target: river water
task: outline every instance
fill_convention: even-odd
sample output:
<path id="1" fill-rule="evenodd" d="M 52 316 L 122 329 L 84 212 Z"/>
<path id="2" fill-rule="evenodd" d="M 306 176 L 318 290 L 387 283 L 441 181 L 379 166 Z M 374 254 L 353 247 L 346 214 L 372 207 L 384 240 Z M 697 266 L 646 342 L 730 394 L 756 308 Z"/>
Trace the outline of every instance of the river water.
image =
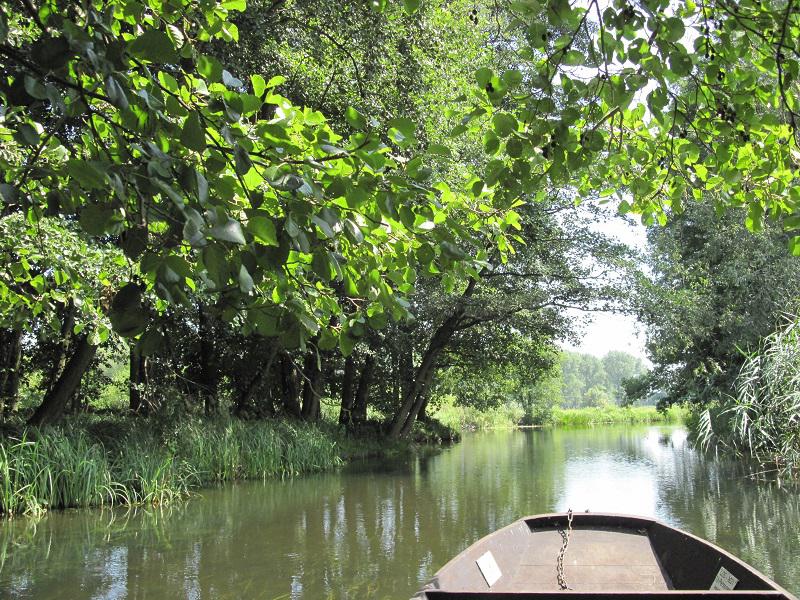
<path id="1" fill-rule="evenodd" d="M 800 495 L 797 490 L 750 480 L 743 464 L 698 454 L 687 442 L 684 430 L 674 427 L 605 427 L 601 428 L 512 431 L 470 434 L 459 444 L 433 455 L 402 461 L 365 462 L 334 473 L 288 480 L 234 485 L 203 492 L 186 503 L 161 509 L 75 511 L 50 514 L 39 520 L 17 519 L 0 524 L 0 598 L 137 598 L 390 599 L 405 600 L 445 562 L 475 540 L 525 515 L 570 509 L 617 512 L 653 516 L 712 541 L 740 557 L 800 596 Z"/>

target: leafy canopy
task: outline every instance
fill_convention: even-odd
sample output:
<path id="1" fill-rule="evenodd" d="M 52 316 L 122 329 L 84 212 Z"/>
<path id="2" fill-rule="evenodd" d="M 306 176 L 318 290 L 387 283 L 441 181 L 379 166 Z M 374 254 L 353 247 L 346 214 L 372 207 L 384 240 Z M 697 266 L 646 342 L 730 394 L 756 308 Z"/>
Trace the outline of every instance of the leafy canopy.
<path id="1" fill-rule="evenodd" d="M 205 51 L 212 40 L 235 42 L 239 33 L 229 16 L 245 8 L 245 1 L 127 0 L 69 2 L 46 0 L 38 3 L 24 2 L 0 9 L 0 51 L 5 63 L 1 81 L 0 137 L 10 150 L 2 156 L 3 180 L 0 189 L 3 214 L 22 213 L 32 232 L 46 215 L 59 216 L 98 246 L 119 246 L 131 265 L 129 282 L 120 289 L 109 308 L 112 323 L 121 335 L 153 340 L 159 335 L 149 316 L 198 293 L 215 294 L 224 319 L 238 322 L 245 331 L 280 337 L 287 347 L 303 346 L 312 335 L 324 349 L 338 345 L 346 355 L 366 326 L 378 327 L 409 314 L 406 299 L 419 275 L 434 276 L 444 272 L 476 276 L 486 251 L 470 259 L 463 247 L 491 247 L 507 225 L 503 211 L 477 212 L 475 197 L 455 191 L 432 177 L 432 162 L 443 157 L 420 153 L 416 139 L 418 125 L 403 117 L 381 124 L 350 107 L 344 112 L 351 132 L 344 136 L 332 130 L 323 114 L 293 104 L 278 92 L 284 78 L 236 75 Z"/>
<path id="2" fill-rule="evenodd" d="M 500 43 L 516 48 L 519 64 L 499 72 L 480 67 L 451 134 L 479 133 L 489 159 L 480 176 L 468 178 L 463 190 L 435 181 L 433 167 L 449 153 L 439 144 L 426 154 L 416 142 L 421 125 L 399 115 L 383 124 L 352 108 L 344 110 L 350 132 L 335 132 L 321 113 L 294 105 L 279 93 L 284 80 L 232 72 L 208 51 L 213 42 L 237 42 L 239 32 L 230 15 L 245 8 L 245 0 L 24 0 L 0 7 L 2 181 L 0 191 L 3 215 L 21 212 L 32 229 L 46 215 L 58 216 L 98 245 L 119 246 L 131 264 L 129 281 L 109 306 L 116 329 L 127 336 L 154 336 L 148 303 L 158 312 L 197 293 L 214 293 L 224 317 L 249 331 L 280 336 L 287 347 L 303 346 L 310 337 L 348 353 L 365 328 L 408 316 L 407 300 L 418 276 L 477 276 L 492 248 L 504 255 L 513 251 L 506 227 L 520 227 L 514 207 L 523 199 L 541 199 L 555 186 L 587 199 L 616 199 L 623 212 L 634 210 L 651 223 L 712 191 L 717 207 L 746 206 L 750 228 L 758 229 L 766 215 L 792 230 L 798 226 L 798 140 L 796 107 L 800 20 L 794 1 L 715 0 L 712 4 L 658 0 L 571 5 L 564 0 L 521 0 L 493 7 Z M 408 14 L 418 9 L 416 1 L 403 3 Z"/>
<path id="3" fill-rule="evenodd" d="M 718 209 L 746 206 L 748 227 L 758 230 L 764 218 L 780 219 L 789 231 L 800 226 L 798 172 L 800 167 L 798 97 L 800 8 L 794 0 L 716 0 L 709 2 L 655 0 L 572 3 L 562 0 L 522 0 L 508 3 L 509 31 L 519 45 L 519 67 L 498 73 L 483 67 L 474 73 L 478 89 L 466 99 L 471 107 L 451 134 L 458 135 L 470 128 L 485 130 L 484 149 L 494 157 L 484 175 L 484 183 L 504 195 L 541 191 L 545 182 L 572 189 L 581 199 L 616 199 L 622 212 L 641 212 L 646 223 L 664 222 L 669 211 L 680 211 L 688 199 L 703 200 L 712 197 Z M 800 254 L 800 243 L 795 236 L 791 247 Z"/>

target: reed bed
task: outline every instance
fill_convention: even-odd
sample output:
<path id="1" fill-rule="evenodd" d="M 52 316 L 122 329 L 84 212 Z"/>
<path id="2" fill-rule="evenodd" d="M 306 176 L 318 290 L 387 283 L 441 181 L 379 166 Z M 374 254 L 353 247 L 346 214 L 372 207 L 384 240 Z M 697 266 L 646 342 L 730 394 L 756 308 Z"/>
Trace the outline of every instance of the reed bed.
<path id="1" fill-rule="evenodd" d="M 579 427 L 588 427 L 607 424 L 637 424 L 678 423 L 683 422 L 687 410 L 680 406 L 674 406 L 662 412 L 651 406 L 621 407 L 614 405 L 601 407 L 589 407 L 570 409 L 555 407 L 550 411 L 545 411 L 537 425 L 546 426 Z M 471 407 L 456 406 L 451 403 L 443 403 L 432 416 L 450 427 L 458 429 L 499 429 L 516 427 L 523 422 L 524 412 L 523 408 L 513 403 L 484 411 Z"/>
<path id="2" fill-rule="evenodd" d="M 189 420 L 165 429 L 141 419 L 130 419 L 110 424 L 82 423 L 47 429 L 28 429 L 0 441 L 0 514 L 7 516 L 19 514 L 38 514 L 50 509 L 107 505 L 168 504 L 189 494 L 193 489 L 218 482 L 238 480 L 289 476 L 331 468 L 341 464 L 336 431 L 298 423 Z"/>
<path id="3" fill-rule="evenodd" d="M 664 411 L 659 411 L 653 406 L 637 406 L 621 407 L 617 406 L 591 407 L 572 409 L 564 409 L 556 408 L 553 412 L 553 422 L 555 426 L 576 427 L 587 427 L 606 424 L 644 424 L 667 423 L 679 423 L 683 421 L 686 412 L 684 408 L 676 405 Z"/>

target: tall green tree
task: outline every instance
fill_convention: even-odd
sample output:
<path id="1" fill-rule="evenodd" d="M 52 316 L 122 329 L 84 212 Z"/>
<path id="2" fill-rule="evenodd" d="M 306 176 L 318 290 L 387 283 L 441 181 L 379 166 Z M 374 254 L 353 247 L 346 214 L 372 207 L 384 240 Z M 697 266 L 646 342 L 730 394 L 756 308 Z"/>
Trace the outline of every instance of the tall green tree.
<path id="1" fill-rule="evenodd" d="M 720 216 L 707 204 L 691 203 L 682 214 L 674 216 L 665 227 L 650 229 L 648 235 L 648 262 L 652 275 L 641 282 L 639 317 L 646 325 L 648 354 L 654 366 L 650 376 L 650 388 L 666 392 L 668 402 L 690 401 L 703 404 L 720 399 L 732 392 L 735 378 L 748 353 L 756 351 L 762 339 L 774 331 L 782 321 L 784 312 L 795 306 L 800 293 L 800 264 L 787 250 L 787 237 L 778 223 L 766 224 L 760 232 L 747 232 L 742 225 L 742 209 Z"/>

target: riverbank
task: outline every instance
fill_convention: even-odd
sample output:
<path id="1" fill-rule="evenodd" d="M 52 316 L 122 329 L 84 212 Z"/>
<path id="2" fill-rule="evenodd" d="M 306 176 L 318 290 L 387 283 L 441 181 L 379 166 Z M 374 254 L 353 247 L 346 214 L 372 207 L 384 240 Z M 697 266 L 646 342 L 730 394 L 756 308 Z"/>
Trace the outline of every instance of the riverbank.
<path id="1" fill-rule="evenodd" d="M 553 410 L 553 425 L 565 427 L 579 427 L 610 424 L 673 424 L 682 423 L 686 417 L 687 412 L 682 406 L 676 405 L 664 411 L 659 411 L 653 406 L 637 406 L 621 407 L 617 406 L 597 407 L 590 407 L 574 409 L 563 409 L 557 408 Z"/>
<path id="2" fill-rule="evenodd" d="M 651 406 L 642 406 L 622 407 L 616 406 L 590 407 L 571 409 L 554 408 L 550 411 L 543 411 L 530 423 L 525 423 L 525 412 L 522 407 L 512 404 L 483 411 L 470 407 L 455 406 L 451 403 L 445 403 L 433 413 L 433 417 L 449 427 L 464 430 L 479 430 L 513 428 L 523 425 L 528 426 L 586 427 L 609 424 L 662 424 L 682 423 L 688 414 L 685 408 L 676 405 L 662 412 Z"/>
<path id="3" fill-rule="evenodd" d="M 189 495 L 194 490 L 227 481 L 284 477 L 331 469 L 350 461 L 372 456 L 383 456 L 413 451 L 413 442 L 388 443 L 376 435 L 351 436 L 339 427 L 324 421 L 314 424 L 273 420 L 263 421 L 184 419 L 175 424 L 166 426 L 153 420 L 120 416 L 82 416 L 67 420 L 59 427 L 44 429 L 26 428 L 4 435 L 0 444 L 0 515 L 40 514 L 50 509 L 76 508 L 108 505 L 167 504 Z M 423 432 L 415 440 L 435 438 L 433 433 Z"/>

